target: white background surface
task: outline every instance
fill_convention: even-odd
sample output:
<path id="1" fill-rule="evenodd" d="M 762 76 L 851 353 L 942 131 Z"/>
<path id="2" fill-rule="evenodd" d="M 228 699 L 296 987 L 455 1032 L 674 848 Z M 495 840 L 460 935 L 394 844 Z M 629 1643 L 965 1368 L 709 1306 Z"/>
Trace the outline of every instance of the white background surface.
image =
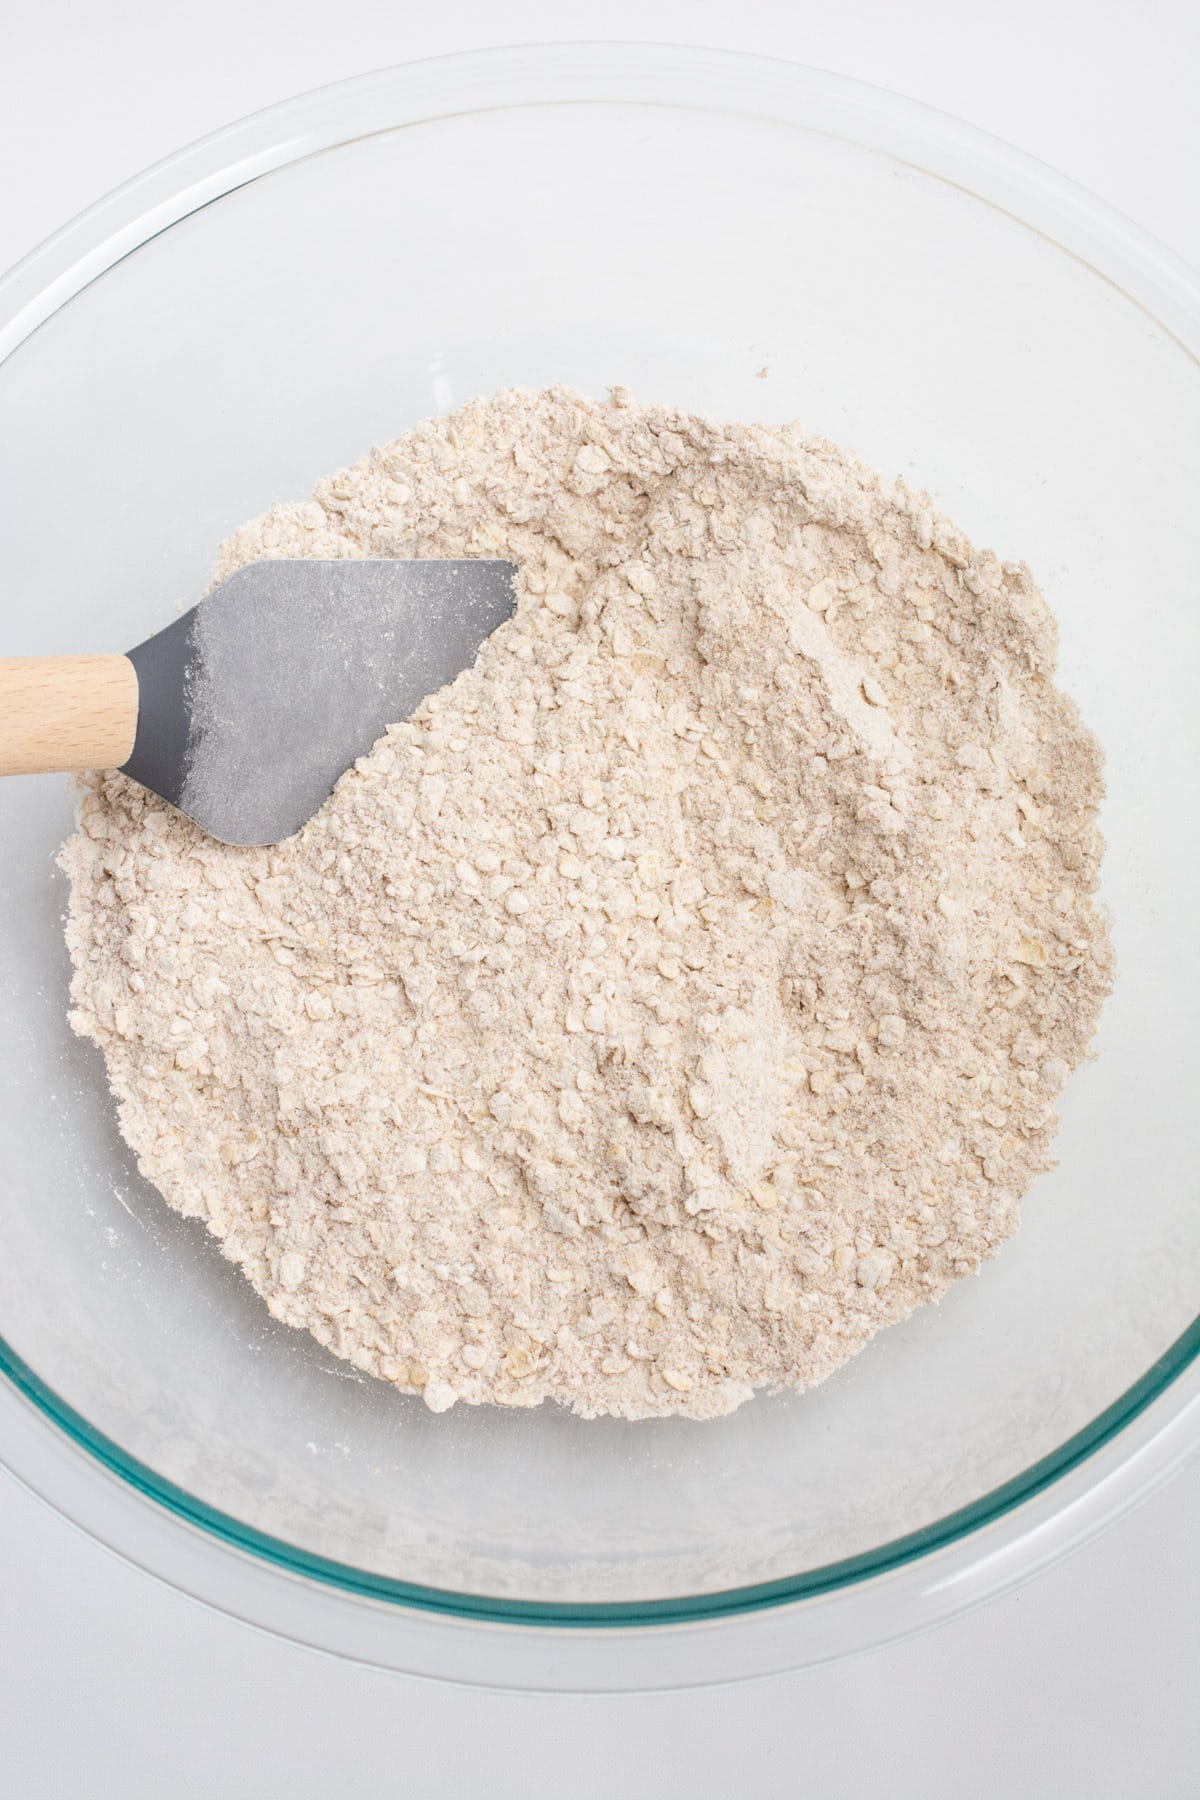
<path id="1" fill-rule="evenodd" d="M 0 1479 L 0 1788 L 15 1800 L 162 1800 L 405 1796 L 497 1800 L 822 1796 L 822 1800 L 1011 1800 L 1196 1800 L 1200 1781 L 1200 1463 L 1067 1565 L 990 1607 L 916 1640 L 811 1672 L 703 1694 L 586 1700 L 478 1694 L 364 1672 L 255 1636 L 130 1572 Z M 974 0 L 606 0 L 509 0 L 416 7 L 411 0 L 208 0 L 204 6 L 47 0 L 5 23 L 0 78 L 0 267 L 8 265 L 75 210 L 182 142 L 289 94 L 381 64 L 491 43 L 603 35 L 705 43 L 792 57 L 891 87 L 969 119 L 1051 162 L 1200 263 L 1200 118 L 1193 95 L 1200 58 L 1200 10 L 1186 0 L 1013 0 L 985 9 Z"/>

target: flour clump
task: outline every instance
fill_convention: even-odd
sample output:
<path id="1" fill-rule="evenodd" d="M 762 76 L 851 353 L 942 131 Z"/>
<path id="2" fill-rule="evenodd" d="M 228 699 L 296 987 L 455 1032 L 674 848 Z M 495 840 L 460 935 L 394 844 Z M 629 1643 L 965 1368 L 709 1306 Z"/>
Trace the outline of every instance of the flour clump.
<path id="1" fill-rule="evenodd" d="M 583 1414 L 719 1416 L 761 1386 L 811 1386 L 890 1323 L 975 1269 L 1016 1226 L 1020 1198 L 1051 1160 L 1055 1097 L 1091 1039 L 1111 972 L 1107 933 L 1092 903 L 1099 870 L 1100 755 L 1071 702 L 1054 688 L 1055 626 L 1026 569 L 977 551 L 919 495 L 795 428 L 719 424 L 683 412 L 557 390 L 504 392 L 424 424 L 235 533 L 221 549 L 217 577 L 260 557 L 508 557 L 519 567 L 517 610 L 458 679 L 379 740 L 301 833 L 273 849 L 226 848 L 118 773 L 90 780 L 61 862 L 69 875 L 74 1026 L 102 1046 L 125 1137 L 170 1205 L 206 1222 L 279 1318 L 442 1412 L 458 1401 L 526 1406 L 553 1397 Z"/>

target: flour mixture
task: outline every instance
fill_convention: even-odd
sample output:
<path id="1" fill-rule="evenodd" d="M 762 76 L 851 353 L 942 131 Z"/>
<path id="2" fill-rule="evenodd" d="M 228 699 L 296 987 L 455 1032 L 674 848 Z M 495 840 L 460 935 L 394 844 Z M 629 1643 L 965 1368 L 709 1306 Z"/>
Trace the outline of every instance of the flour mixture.
<path id="1" fill-rule="evenodd" d="M 519 565 L 518 609 L 459 680 L 387 732 L 301 833 L 275 849 L 228 849 L 119 774 L 92 781 L 61 862 L 70 876 L 74 1027 L 102 1046 L 126 1139 L 171 1206 L 204 1220 L 278 1317 L 441 1412 L 457 1401 L 527 1406 L 552 1397 L 586 1416 L 723 1415 L 763 1385 L 804 1388 L 822 1379 L 878 1331 L 975 1269 L 1017 1225 L 1019 1199 L 1051 1160 L 1055 1098 L 1091 1038 L 1109 981 L 1110 945 L 1090 898 L 1097 884 L 1100 755 L 1071 703 L 1053 688 L 1055 625 L 1024 567 L 976 551 L 927 501 L 795 428 L 748 427 L 559 390 L 503 393 L 427 423 L 239 531 L 222 547 L 217 575 L 265 557 L 505 557 Z"/>

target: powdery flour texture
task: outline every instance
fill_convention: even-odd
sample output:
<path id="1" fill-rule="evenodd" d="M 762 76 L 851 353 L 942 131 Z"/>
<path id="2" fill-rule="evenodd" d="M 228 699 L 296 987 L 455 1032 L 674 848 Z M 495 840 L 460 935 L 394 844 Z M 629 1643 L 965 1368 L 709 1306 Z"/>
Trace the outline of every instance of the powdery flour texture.
<path id="1" fill-rule="evenodd" d="M 1100 758 L 1072 703 L 1054 688 L 1055 626 L 1026 569 L 977 551 L 922 497 L 796 429 L 717 424 L 685 413 L 557 391 L 508 391 L 421 426 L 237 532 L 222 548 L 217 575 L 260 557 L 510 557 L 520 568 L 517 612 L 454 684 L 386 733 L 300 834 L 274 849 L 228 849 L 118 774 L 91 781 L 67 847 L 75 1028 L 99 1043 L 139 1167 L 178 1211 L 202 1218 L 279 1318 L 427 1403 L 536 1404 L 549 1396 L 586 1415 L 726 1414 L 760 1386 L 815 1384 L 884 1327 L 973 1270 L 1015 1229 L 1020 1197 L 1051 1160 L 1055 1097 L 1088 1045 L 1109 980 L 1109 941 L 1096 911 Z"/>

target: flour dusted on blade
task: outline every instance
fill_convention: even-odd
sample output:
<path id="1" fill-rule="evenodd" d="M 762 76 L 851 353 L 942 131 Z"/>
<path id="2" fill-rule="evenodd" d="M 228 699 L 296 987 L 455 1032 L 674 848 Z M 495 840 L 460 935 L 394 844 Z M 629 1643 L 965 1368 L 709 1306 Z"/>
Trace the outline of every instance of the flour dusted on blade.
<path id="1" fill-rule="evenodd" d="M 71 879 L 74 1024 L 103 1048 L 124 1134 L 170 1205 L 203 1219 L 280 1318 L 431 1405 L 560 1401 L 583 1414 L 718 1416 L 764 1385 L 811 1386 L 892 1322 L 976 1268 L 1016 1226 L 1019 1199 L 1050 1159 L 1056 1094 L 1087 1048 L 1109 980 L 1110 946 L 1096 911 L 1100 755 L 1071 703 L 1053 687 L 1054 623 L 1024 568 L 977 551 L 921 497 L 796 429 L 741 426 L 558 390 L 505 392 L 424 424 L 321 484 L 310 503 L 277 506 L 223 546 L 219 575 L 260 557 L 508 557 L 519 567 L 517 610 L 458 679 L 379 740 L 301 833 L 272 850 L 220 846 L 119 774 L 93 780 L 61 860 Z"/>

